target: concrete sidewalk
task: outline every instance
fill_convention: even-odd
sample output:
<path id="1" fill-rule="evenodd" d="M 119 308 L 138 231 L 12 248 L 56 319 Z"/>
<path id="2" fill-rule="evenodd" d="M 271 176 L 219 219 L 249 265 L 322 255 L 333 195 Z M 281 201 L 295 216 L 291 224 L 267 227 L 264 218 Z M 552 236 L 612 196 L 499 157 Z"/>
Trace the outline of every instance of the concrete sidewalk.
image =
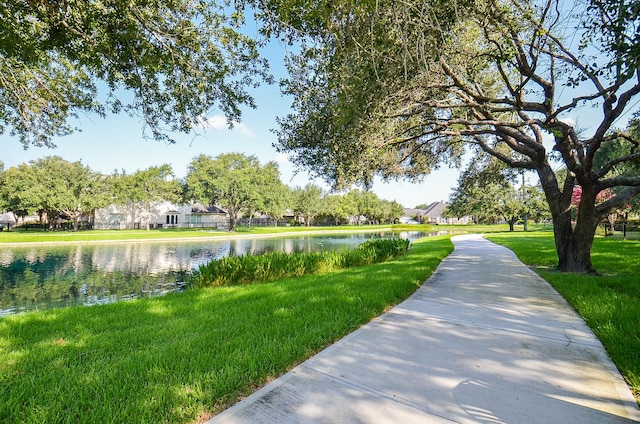
<path id="1" fill-rule="evenodd" d="M 548 284 L 516 259 L 513 253 L 478 236 L 454 236 L 455 251 L 443 261 L 432 277 L 409 299 L 295 368 L 290 372 L 214 418 L 208 423 L 484 423 L 619 423 L 640 422 L 640 411 L 629 389 L 589 328 Z"/>

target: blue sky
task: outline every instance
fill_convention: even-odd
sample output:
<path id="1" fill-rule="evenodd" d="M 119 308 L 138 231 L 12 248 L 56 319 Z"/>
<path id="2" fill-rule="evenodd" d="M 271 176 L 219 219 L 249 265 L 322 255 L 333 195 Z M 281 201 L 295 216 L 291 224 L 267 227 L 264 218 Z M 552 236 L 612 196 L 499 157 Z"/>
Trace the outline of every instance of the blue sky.
<path id="1" fill-rule="evenodd" d="M 0 159 L 7 168 L 47 156 L 58 155 L 69 161 L 80 161 L 95 171 L 109 174 L 116 170 L 124 170 L 128 173 L 166 163 L 171 164 L 176 177 L 183 177 L 186 173 L 188 165 L 196 156 L 203 154 L 214 156 L 228 152 L 238 152 L 257 156 L 262 163 L 273 160 L 278 162 L 282 180 L 291 187 L 306 185 L 310 180 L 309 175 L 303 171 L 294 176 L 294 167 L 287 159 L 285 155 L 279 154 L 273 146 L 277 139 L 271 130 L 277 127 L 276 117 L 286 115 L 290 110 L 291 99 L 280 94 L 278 85 L 264 85 L 253 91 L 258 109 L 244 108 L 242 122 L 236 124 L 233 130 L 227 129 L 224 115 L 215 112 L 208 116 L 204 127 L 195 134 L 172 134 L 178 143 L 169 145 L 151 140 L 144 140 L 142 123 L 136 118 L 131 118 L 123 114 L 104 117 L 81 115 L 77 122 L 71 121 L 82 131 L 71 135 L 55 139 L 56 149 L 32 147 L 25 150 L 20 142 L 6 133 L 0 136 Z M 404 206 L 409 207 L 441 200 L 448 200 L 451 189 L 457 184 L 458 170 L 450 170 L 445 167 L 424 179 L 419 185 L 401 181 L 389 183 L 375 182 L 373 190 L 380 198 L 397 201 Z M 266 52 L 270 61 L 272 73 L 277 77 L 284 76 L 283 59 L 285 47 L 273 41 Z M 328 189 L 321 180 L 311 181 Z"/>
<path id="2" fill-rule="evenodd" d="M 82 131 L 72 135 L 54 140 L 58 147 L 54 149 L 31 147 L 25 151 L 19 141 L 5 133 L 0 136 L 0 161 L 4 162 L 6 168 L 46 156 L 57 155 L 71 161 L 79 161 L 97 171 L 108 174 L 116 170 L 124 170 L 129 173 L 152 166 L 166 163 L 171 164 L 176 177 L 183 177 L 191 160 L 201 154 L 213 156 L 228 152 L 237 152 L 256 155 L 262 163 L 273 160 L 278 162 L 283 182 L 291 186 L 303 186 L 311 181 L 309 175 L 303 171 L 294 176 L 294 167 L 284 155 L 278 154 L 273 145 L 277 140 L 272 131 L 277 125 L 275 119 L 286 115 L 290 110 L 291 99 L 280 95 L 278 84 L 264 85 L 253 91 L 258 109 L 244 108 L 242 121 L 232 130 L 227 129 L 225 119 L 220 113 L 212 112 L 207 118 L 206 125 L 196 134 L 173 134 L 178 143 L 170 145 L 144 139 L 142 122 L 124 115 L 111 115 L 106 118 L 82 116 L 76 124 Z M 380 198 L 397 201 L 406 207 L 447 199 L 455 186 L 460 172 L 444 167 L 425 177 L 419 185 L 401 181 L 388 183 L 374 182 L 373 190 Z M 601 120 L 601 109 L 586 106 L 567 114 L 562 118 L 574 123 L 587 132 Z M 286 47 L 274 41 L 262 52 L 270 60 L 271 70 L 276 79 L 285 75 L 283 60 Z M 636 101 L 616 123 L 618 127 L 625 127 L 628 120 L 640 101 Z M 255 23 L 248 19 L 246 32 L 255 36 Z M 560 95 L 567 97 L 576 94 L 573 90 L 563 88 Z M 528 179 L 531 184 L 537 183 L 537 176 L 531 175 Z M 313 182 L 327 188 L 321 180 Z"/>

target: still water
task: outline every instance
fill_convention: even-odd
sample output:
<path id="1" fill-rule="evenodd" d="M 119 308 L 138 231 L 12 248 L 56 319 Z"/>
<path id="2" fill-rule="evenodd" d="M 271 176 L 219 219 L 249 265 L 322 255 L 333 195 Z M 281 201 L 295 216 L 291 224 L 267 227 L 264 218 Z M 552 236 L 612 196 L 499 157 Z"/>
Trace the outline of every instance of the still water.
<path id="1" fill-rule="evenodd" d="M 76 244 L 63 246 L 41 245 L 28 247 L 4 248 L 0 249 L 0 316 L 26 311 L 77 305 L 88 305 L 108 303 L 142 297 L 151 297 L 182 289 L 187 274 L 199 265 L 220 257 L 273 252 L 284 252 L 338 250 L 353 248 L 370 238 L 390 238 L 399 237 L 414 240 L 427 234 L 419 232 L 383 232 L 331 235 L 220 240 L 191 241 Z"/>

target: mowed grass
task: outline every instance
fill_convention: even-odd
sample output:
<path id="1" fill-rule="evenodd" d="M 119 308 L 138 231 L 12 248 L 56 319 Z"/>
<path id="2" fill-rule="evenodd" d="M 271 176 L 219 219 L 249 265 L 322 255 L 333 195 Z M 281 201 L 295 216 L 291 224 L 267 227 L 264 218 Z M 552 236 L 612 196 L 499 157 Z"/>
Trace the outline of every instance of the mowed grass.
<path id="1" fill-rule="evenodd" d="M 147 241 L 173 239 L 209 238 L 247 236 L 275 236 L 293 233 L 323 233 L 356 232 L 360 231 L 367 232 L 372 232 L 389 230 L 396 231 L 429 231 L 433 228 L 428 225 L 361 225 L 363 226 L 316 227 L 292 226 L 266 227 L 238 227 L 237 231 L 231 232 L 224 230 L 201 228 L 170 228 L 146 230 L 86 230 L 77 232 L 67 231 L 45 231 L 37 229 L 25 230 L 21 228 L 15 228 L 10 231 L 0 231 L 0 243 L 56 243 L 134 240 Z"/>
<path id="2" fill-rule="evenodd" d="M 202 421 L 354 330 L 412 294 L 454 248 L 448 237 L 435 237 L 418 240 L 405 255 L 380 264 L 254 285 L 192 290 L 163 297 L 100 306 L 67 308 L 6 317 L 0 323 L 0 422 L 170 423 Z"/>
<path id="3" fill-rule="evenodd" d="M 0 232 L 0 243 L 55 243 L 84 242 L 134 240 L 172 239 L 189 238 L 218 237 L 230 235 L 228 231 L 209 230 L 199 229 L 173 229 L 151 230 L 91 230 L 75 232 L 69 231 L 50 231 L 14 229 L 10 231 L 4 231 Z"/>
<path id="4" fill-rule="evenodd" d="M 523 262 L 532 267 L 560 293 L 583 318 L 603 344 L 640 403 L 640 242 L 606 238 L 596 238 L 592 251 L 592 261 L 600 276 L 590 275 L 579 275 L 554 271 L 557 260 L 552 233 L 548 233 L 516 234 L 491 234 L 487 238 L 503 245 L 514 251 Z"/>
<path id="5" fill-rule="evenodd" d="M 269 236 L 273 237 L 282 236 L 292 233 L 300 234 L 305 233 L 327 234 L 345 232 L 409 231 L 434 232 L 446 231 L 451 234 L 470 233 L 483 233 L 508 231 L 508 225 L 436 225 L 422 224 L 418 225 L 387 224 L 383 225 L 312 227 L 299 226 L 239 227 L 233 232 L 221 230 L 202 228 L 169 228 L 146 230 L 85 230 L 77 232 L 67 231 L 45 231 L 37 229 L 24 230 L 23 228 L 15 228 L 10 231 L 0 231 L 0 244 L 27 243 L 50 243 L 126 241 L 147 241 L 171 239 L 230 238 L 241 236 Z M 545 229 L 543 224 L 530 224 L 529 229 Z M 517 226 L 515 231 L 521 231 L 523 226 Z"/>

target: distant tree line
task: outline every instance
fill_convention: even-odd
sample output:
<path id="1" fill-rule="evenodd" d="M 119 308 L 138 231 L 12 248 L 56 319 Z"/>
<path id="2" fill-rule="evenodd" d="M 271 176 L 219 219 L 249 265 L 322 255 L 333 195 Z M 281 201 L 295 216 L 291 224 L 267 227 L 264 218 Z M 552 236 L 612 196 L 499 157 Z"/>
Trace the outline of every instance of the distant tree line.
<path id="1" fill-rule="evenodd" d="M 309 226 L 319 222 L 337 225 L 348 223 L 393 223 L 403 215 L 403 208 L 399 203 L 380 199 L 374 193 L 355 189 L 343 194 L 325 193 L 320 186 L 313 184 L 291 188 L 281 181 L 277 163 L 271 162 L 262 165 L 255 156 L 236 153 L 226 153 L 215 157 L 200 155 L 191 161 L 184 179 L 175 178 L 172 167 L 165 164 L 130 173 L 115 170 L 111 175 L 100 174 L 79 162 L 70 162 L 58 156 L 49 156 L 6 169 L 0 161 L 0 211 L 12 212 L 16 220 L 35 214 L 52 229 L 61 221 L 70 223 L 74 231 L 78 231 L 81 219 L 92 217 L 96 210 L 111 204 L 119 205 L 133 215 L 142 211 L 150 212 L 156 202 L 188 203 L 197 202 L 207 205 L 216 205 L 229 212 L 230 230 L 235 230 L 239 218 L 247 218 L 250 227 L 252 217 L 261 214 L 270 216 L 278 224 L 289 211 L 294 214 L 296 223 Z"/>
<path id="2" fill-rule="evenodd" d="M 509 168 L 502 162 L 491 155 L 480 153 L 470 161 L 467 167 L 460 175 L 457 186 L 452 192 L 445 214 L 450 217 L 461 216 L 471 216 L 475 224 L 490 224 L 498 222 L 505 222 L 509 224 L 510 230 L 514 231 L 514 225 L 523 219 L 525 227 L 529 219 L 538 222 L 551 219 L 551 214 L 542 189 L 539 185 L 525 185 L 524 174 L 515 169 Z"/>

